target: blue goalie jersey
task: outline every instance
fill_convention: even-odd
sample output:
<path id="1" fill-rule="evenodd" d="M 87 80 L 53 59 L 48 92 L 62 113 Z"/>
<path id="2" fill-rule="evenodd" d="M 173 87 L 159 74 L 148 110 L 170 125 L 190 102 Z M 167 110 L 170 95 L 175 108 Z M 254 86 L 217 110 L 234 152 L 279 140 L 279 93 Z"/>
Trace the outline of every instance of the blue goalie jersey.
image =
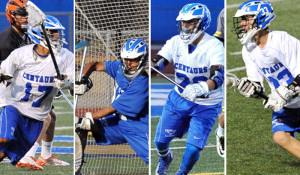
<path id="1" fill-rule="evenodd" d="M 112 107 L 116 109 L 121 116 L 123 115 L 127 117 L 127 119 L 132 120 L 140 120 L 141 123 L 148 125 L 148 101 L 149 93 L 148 89 L 149 87 L 148 76 L 144 75 L 139 76 L 134 79 L 130 82 L 123 74 L 122 65 L 122 61 L 115 61 L 111 62 L 105 62 L 105 71 L 115 80 L 114 95 L 113 100 Z"/>

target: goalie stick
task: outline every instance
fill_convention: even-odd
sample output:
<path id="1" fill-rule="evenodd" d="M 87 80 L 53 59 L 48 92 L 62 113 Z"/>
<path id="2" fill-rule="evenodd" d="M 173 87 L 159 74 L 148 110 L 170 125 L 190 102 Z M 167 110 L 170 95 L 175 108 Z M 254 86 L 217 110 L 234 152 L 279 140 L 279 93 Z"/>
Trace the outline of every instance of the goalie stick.
<path id="1" fill-rule="evenodd" d="M 83 41 L 79 42 L 79 43 L 75 45 L 75 50 L 77 51 L 82 48 L 84 48 L 83 56 L 81 64 L 80 71 L 78 78 L 79 83 L 80 82 L 82 77 L 83 68 L 85 63 L 86 54 L 88 46 L 90 45 L 89 41 Z M 75 107 L 76 109 L 78 99 L 78 95 L 75 95 Z"/>

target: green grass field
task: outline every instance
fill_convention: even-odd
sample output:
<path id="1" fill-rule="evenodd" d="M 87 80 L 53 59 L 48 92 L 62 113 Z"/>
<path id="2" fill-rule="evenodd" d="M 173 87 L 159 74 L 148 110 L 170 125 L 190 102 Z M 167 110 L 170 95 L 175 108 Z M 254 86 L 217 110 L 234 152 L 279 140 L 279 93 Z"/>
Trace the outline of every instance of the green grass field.
<path id="1" fill-rule="evenodd" d="M 73 154 L 54 154 L 56 157 L 69 163 L 71 164 L 69 166 L 61 167 L 46 166 L 43 171 L 30 171 L 25 168 L 17 168 L 14 166 L 8 163 L 0 163 L 0 170 L 1 170 L 0 174 L 11 175 L 51 175 L 72 175 L 73 173 Z M 71 128 L 73 125 L 73 111 L 64 99 L 62 96 L 60 99 L 54 101 L 55 110 L 57 114 L 55 136 L 73 136 L 73 128 Z M 55 142 L 54 140 L 53 147 L 73 147 L 73 142 Z M 72 102 L 73 101 L 73 97 L 69 96 L 68 92 L 64 92 Z M 37 159 L 38 158 L 40 154 L 36 154 L 35 158 Z"/>
<path id="2" fill-rule="evenodd" d="M 210 135 L 206 145 L 207 146 L 202 152 L 201 150 L 200 158 L 194 167 L 190 174 L 203 174 L 208 173 L 205 175 L 212 174 L 210 175 L 217 174 L 224 174 L 224 159 L 219 156 L 217 152 L 215 147 L 216 143 L 215 136 L 214 132 L 218 123 L 216 122 L 215 126 Z M 185 148 L 185 141 L 177 138 L 175 138 L 175 141 L 172 141 L 170 147 L 174 154 L 174 158 L 169 168 L 169 174 L 175 174 L 179 168 L 181 163 L 183 152 L 184 154 Z M 155 170 L 158 163 L 158 158 L 157 152 L 155 148 L 154 142 L 154 138 L 156 130 L 156 127 L 159 120 L 159 118 L 153 118 L 152 116 L 151 121 L 151 173 L 155 175 Z M 163 79 L 152 79 L 152 83 L 167 83 L 167 81 Z M 186 139 L 187 134 L 182 138 Z"/>
<path id="3" fill-rule="evenodd" d="M 227 175 L 236 174 L 242 175 L 245 174 L 251 174 L 255 175 L 260 174 L 264 175 L 267 174 L 277 175 L 282 174 L 288 174 L 295 175 L 300 173 L 300 160 L 292 156 L 274 143 L 272 139 L 272 129 L 271 125 L 272 119 L 271 109 L 264 109 L 262 104 L 263 100 L 251 99 L 247 99 L 232 89 L 227 89 L 227 119 L 227 163 Z M 281 30 L 286 31 L 300 40 L 300 34 L 298 30 L 300 26 L 298 9 L 300 9 L 300 5 L 299 1 L 293 0 L 286 0 L 284 1 L 280 1 L 272 2 L 276 16 L 275 20 L 271 22 L 270 30 Z M 227 70 L 243 66 L 245 66 L 241 55 L 232 55 L 231 53 L 241 51 L 242 46 L 236 36 L 231 32 L 232 26 L 232 17 L 235 13 L 238 7 L 227 9 Z M 240 78 L 245 77 L 246 73 L 245 70 L 233 72 Z M 228 0 L 227 5 L 244 2 L 240 0 Z M 270 93 L 269 88 L 266 93 Z M 299 134 L 296 138 L 300 139 Z M 269 86 L 265 84 L 267 88 Z"/>

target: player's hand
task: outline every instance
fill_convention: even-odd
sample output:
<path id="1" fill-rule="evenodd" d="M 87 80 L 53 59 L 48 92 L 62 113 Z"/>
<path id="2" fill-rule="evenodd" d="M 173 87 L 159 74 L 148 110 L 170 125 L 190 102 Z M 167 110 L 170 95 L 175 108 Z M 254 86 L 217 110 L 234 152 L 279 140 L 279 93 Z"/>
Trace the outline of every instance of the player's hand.
<path id="1" fill-rule="evenodd" d="M 91 130 L 92 125 L 94 124 L 94 120 L 91 112 L 87 112 L 85 115 L 85 117 L 76 117 L 75 120 L 75 125 L 76 129 L 79 128 L 85 130 Z"/>
<path id="2" fill-rule="evenodd" d="M 1 83 L 8 80 L 12 79 L 13 77 L 10 75 L 3 73 L 1 69 L 0 72 L 0 83 Z"/>
<path id="3" fill-rule="evenodd" d="M 244 77 L 246 78 L 242 78 L 239 83 L 237 88 L 239 92 L 243 95 L 248 98 L 258 98 L 261 97 L 257 94 L 264 94 L 266 89 L 259 84 L 255 82 L 251 81 L 248 78 Z"/>
<path id="4" fill-rule="evenodd" d="M 75 84 L 75 95 L 83 95 L 84 93 L 89 91 L 93 86 L 92 80 L 88 77 L 84 75 L 81 80 L 82 81 L 76 81 Z"/>
<path id="5" fill-rule="evenodd" d="M 264 102 L 263 103 L 265 108 L 270 108 L 276 112 L 281 111 L 279 110 L 283 109 L 284 105 L 291 101 L 293 97 L 293 91 L 289 90 L 287 87 L 283 86 L 279 86 L 275 91 L 275 92 L 267 96 L 269 97 L 268 100 L 264 100 Z"/>
<path id="6" fill-rule="evenodd" d="M 194 102 L 196 98 L 196 97 L 200 96 L 204 96 L 205 97 L 209 95 L 209 88 L 206 82 L 202 81 L 200 83 L 192 84 L 187 85 L 184 90 L 181 94 L 182 97 L 190 101 Z"/>
<path id="7" fill-rule="evenodd" d="M 54 75 L 54 80 L 57 88 L 62 89 L 66 89 L 73 90 L 73 83 L 71 78 L 72 77 L 67 74 L 62 74 L 62 78 L 63 76 L 64 78 L 63 80 L 59 79 L 56 73 Z"/>

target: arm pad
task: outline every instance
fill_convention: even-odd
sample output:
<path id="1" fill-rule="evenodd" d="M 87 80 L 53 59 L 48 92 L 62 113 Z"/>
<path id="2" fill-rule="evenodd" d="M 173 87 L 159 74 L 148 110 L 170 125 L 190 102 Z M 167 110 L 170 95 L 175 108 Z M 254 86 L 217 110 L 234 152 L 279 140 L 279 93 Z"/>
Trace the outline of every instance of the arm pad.
<path id="1" fill-rule="evenodd" d="M 152 60 L 153 63 L 155 68 L 159 70 L 159 71 L 163 70 L 165 66 L 169 63 L 169 61 L 160 55 L 157 54 Z"/>
<path id="2" fill-rule="evenodd" d="M 219 88 L 221 85 L 222 87 L 222 85 L 224 81 L 224 67 L 222 66 L 212 65 L 210 69 L 210 75 L 209 79 L 213 80 L 215 83 L 216 87 L 215 89 Z"/>

